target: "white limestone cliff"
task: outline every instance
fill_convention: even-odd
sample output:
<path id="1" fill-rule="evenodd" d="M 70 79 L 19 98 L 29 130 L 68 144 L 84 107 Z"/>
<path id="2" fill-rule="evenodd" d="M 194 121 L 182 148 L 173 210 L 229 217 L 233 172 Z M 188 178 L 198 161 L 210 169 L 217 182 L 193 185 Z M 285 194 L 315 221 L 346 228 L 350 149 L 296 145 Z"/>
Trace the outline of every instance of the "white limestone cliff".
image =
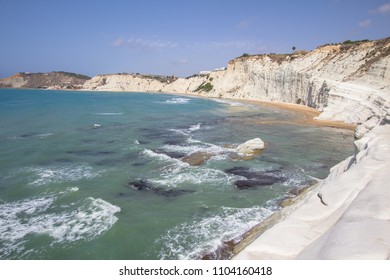
<path id="1" fill-rule="evenodd" d="M 310 52 L 303 51 L 285 55 L 270 54 L 239 57 L 229 62 L 226 70 L 213 71 L 206 75 L 199 75 L 187 78 L 158 79 L 154 76 L 147 76 L 126 74 L 122 75 L 99 75 L 84 84 L 84 89 L 91 90 L 117 91 L 158 92 L 190 94 L 209 97 L 286 102 L 303 104 L 317 109 L 322 112 L 318 119 L 340 121 L 359 125 L 355 136 L 360 137 L 366 132 L 382 121 L 390 121 L 389 109 L 390 105 L 390 37 L 383 40 L 324 46 L 318 48 Z M 209 83 L 209 87 L 204 86 Z"/>

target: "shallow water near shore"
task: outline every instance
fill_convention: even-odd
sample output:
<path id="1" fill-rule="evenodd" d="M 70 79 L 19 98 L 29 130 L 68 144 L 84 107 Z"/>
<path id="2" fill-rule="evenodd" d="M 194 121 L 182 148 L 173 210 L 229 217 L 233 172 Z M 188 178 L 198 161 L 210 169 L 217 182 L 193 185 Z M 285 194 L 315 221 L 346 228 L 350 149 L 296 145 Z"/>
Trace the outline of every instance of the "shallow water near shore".
<path id="1" fill-rule="evenodd" d="M 127 93 L 67 92 L 60 91 L 0 89 L 0 259 L 197 259 L 215 250 L 225 241 L 236 239 L 278 209 L 278 203 L 294 189 L 303 187 L 327 176 L 330 167 L 353 153 L 353 132 L 340 129 L 310 126 L 285 122 L 300 117 L 300 113 L 234 102 L 161 94 Z M 252 160 L 240 160 L 232 156 L 235 146 L 258 136 L 266 142 L 266 149 Z M 212 156 L 200 166 L 191 166 L 180 159 L 195 152 L 204 152 Z M 251 181 L 251 175 L 266 183 L 244 188 L 237 188 L 237 181 Z"/>

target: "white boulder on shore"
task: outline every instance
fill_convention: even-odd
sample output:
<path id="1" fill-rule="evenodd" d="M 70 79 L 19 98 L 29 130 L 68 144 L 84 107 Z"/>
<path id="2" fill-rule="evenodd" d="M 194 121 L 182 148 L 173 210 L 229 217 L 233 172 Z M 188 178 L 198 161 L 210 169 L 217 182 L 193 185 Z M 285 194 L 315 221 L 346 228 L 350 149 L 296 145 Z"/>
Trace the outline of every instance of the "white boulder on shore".
<path id="1" fill-rule="evenodd" d="M 259 138 L 255 138 L 247 141 L 244 143 L 239 145 L 236 149 L 238 153 L 243 154 L 255 154 L 260 152 L 265 146 L 265 144 L 263 140 Z"/>

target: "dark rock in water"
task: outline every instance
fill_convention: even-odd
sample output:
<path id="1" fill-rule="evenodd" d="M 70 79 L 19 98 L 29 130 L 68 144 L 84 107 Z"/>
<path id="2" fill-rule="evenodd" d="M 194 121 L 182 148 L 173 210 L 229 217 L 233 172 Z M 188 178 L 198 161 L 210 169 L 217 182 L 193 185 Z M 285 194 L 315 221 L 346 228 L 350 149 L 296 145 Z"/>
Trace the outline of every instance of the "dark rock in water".
<path id="1" fill-rule="evenodd" d="M 213 154 L 208 152 L 200 151 L 198 152 L 196 152 L 182 158 L 182 161 L 192 166 L 198 166 L 202 164 L 213 156 L 215 155 Z"/>
<path id="2" fill-rule="evenodd" d="M 261 172 L 257 171 L 253 171 L 248 168 L 242 167 L 236 167 L 229 169 L 225 170 L 225 172 L 231 174 L 247 178 L 246 179 L 242 179 L 235 181 L 236 187 L 240 189 L 246 189 L 261 186 L 267 186 L 272 185 L 275 183 L 283 182 L 287 179 L 282 176 L 278 176 L 278 171 L 273 170 L 269 171 Z"/>
<path id="3" fill-rule="evenodd" d="M 269 178 L 258 179 L 246 180 L 239 180 L 235 181 L 235 184 L 238 189 L 245 189 L 252 188 L 260 186 L 267 186 L 272 185 L 275 183 L 279 182 L 281 181 L 277 178 L 273 177 L 269 177 Z"/>
<path id="4" fill-rule="evenodd" d="M 194 193 L 196 191 L 191 190 L 175 189 L 171 189 L 153 185 L 150 181 L 143 179 L 140 180 L 135 182 L 132 182 L 127 185 L 138 191 L 150 191 L 156 194 L 161 195 L 167 197 L 175 197 L 186 194 L 190 193 Z"/>
<path id="5" fill-rule="evenodd" d="M 176 159 L 181 158 L 186 156 L 186 153 L 174 151 L 167 151 L 159 149 L 155 149 L 157 150 L 152 150 L 156 153 L 160 154 L 164 154 L 172 158 Z"/>
<path id="6" fill-rule="evenodd" d="M 257 172 L 252 171 L 245 167 L 235 167 L 225 170 L 226 173 L 235 175 L 244 177 L 248 179 L 253 179 L 257 177 L 258 176 Z"/>
<path id="7" fill-rule="evenodd" d="M 175 197 L 186 194 L 190 193 L 194 193 L 196 191 L 192 190 L 174 189 L 169 189 L 157 188 L 153 190 L 155 191 L 155 193 L 162 195 L 166 197 Z"/>
<path id="8" fill-rule="evenodd" d="M 183 144 L 181 140 L 177 139 L 178 140 L 174 139 L 170 139 L 163 142 L 166 145 L 179 146 Z"/>
<path id="9" fill-rule="evenodd" d="M 136 190 L 140 191 L 144 191 L 153 189 L 153 185 L 149 182 L 147 180 L 143 180 L 143 179 L 138 181 L 129 183 L 128 186 L 134 188 Z"/>
<path id="10" fill-rule="evenodd" d="M 36 132 L 30 132 L 28 133 L 22 134 L 18 137 L 23 138 L 25 138 L 34 137 L 40 134 Z"/>

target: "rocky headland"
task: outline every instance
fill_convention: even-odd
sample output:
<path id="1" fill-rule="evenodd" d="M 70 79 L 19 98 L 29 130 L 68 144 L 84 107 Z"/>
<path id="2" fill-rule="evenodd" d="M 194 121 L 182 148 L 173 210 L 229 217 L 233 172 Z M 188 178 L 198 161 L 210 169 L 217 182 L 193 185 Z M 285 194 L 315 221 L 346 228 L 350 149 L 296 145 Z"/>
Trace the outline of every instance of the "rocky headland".
<path id="1" fill-rule="evenodd" d="M 32 73 L 26 72 L 18 73 L 6 78 L 0 79 L 0 88 L 23 88 L 56 89 L 77 90 L 82 89 L 85 82 L 91 78 L 85 75 L 67 72 L 59 71 L 58 72 L 40 73 Z"/>
<path id="2" fill-rule="evenodd" d="M 84 80 L 80 88 L 84 90 L 142 92 L 157 92 L 187 94 L 205 97 L 288 103 L 300 107 L 304 106 L 316 109 L 320 113 L 314 118 L 318 121 L 330 121 L 356 125 L 355 134 L 355 153 L 331 169 L 330 175 L 324 180 L 304 193 L 296 202 L 286 207 L 277 215 L 268 219 L 266 227 L 251 233 L 251 243 L 241 247 L 237 252 L 236 259 L 390 259 L 390 102 L 390 38 L 373 41 L 349 41 L 321 46 L 312 51 L 299 51 L 289 54 L 244 55 L 229 62 L 226 68 L 205 72 L 186 78 L 132 74 L 116 74 L 100 75 Z M 0 87 L 32 87 L 23 75 L 18 75 L 0 80 Z M 200 162 L 208 159 L 201 155 Z"/>

